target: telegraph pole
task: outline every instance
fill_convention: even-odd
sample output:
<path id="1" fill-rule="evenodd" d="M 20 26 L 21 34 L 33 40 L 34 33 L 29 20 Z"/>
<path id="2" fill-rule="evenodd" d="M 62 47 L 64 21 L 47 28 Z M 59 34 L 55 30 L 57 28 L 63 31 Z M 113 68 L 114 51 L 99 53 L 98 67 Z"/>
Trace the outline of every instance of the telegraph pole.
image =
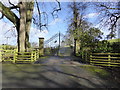
<path id="1" fill-rule="evenodd" d="M 7 44 L 8 46 L 8 39 L 11 37 L 6 37 L 7 41 L 6 45 Z"/>
<path id="2" fill-rule="evenodd" d="M 60 48 L 60 31 L 59 33 L 59 50 Z"/>
<path id="3" fill-rule="evenodd" d="M 58 52 L 58 56 L 60 52 L 60 30 L 59 33 L 59 41 Z"/>

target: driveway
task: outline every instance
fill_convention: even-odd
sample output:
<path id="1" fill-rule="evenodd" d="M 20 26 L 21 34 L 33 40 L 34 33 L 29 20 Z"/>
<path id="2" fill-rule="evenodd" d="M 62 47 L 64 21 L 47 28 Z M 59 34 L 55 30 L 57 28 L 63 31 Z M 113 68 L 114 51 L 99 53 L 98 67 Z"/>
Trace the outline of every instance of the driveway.
<path id="1" fill-rule="evenodd" d="M 120 88 L 119 83 L 118 83 L 112 78 L 111 74 L 103 69 L 103 68 L 85 64 L 79 63 L 72 60 L 75 58 L 71 58 L 70 53 L 64 54 L 69 51 L 65 51 L 66 47 L 64 50 L 64 52 L 62 52 L 63 56 L 53 56 L 45 58 L 42 58 L 32 64 L 3 64 L 2 67 L 2 87 L 5 88 Z M 69 49 L 70 51 L 70 48 Z"/>

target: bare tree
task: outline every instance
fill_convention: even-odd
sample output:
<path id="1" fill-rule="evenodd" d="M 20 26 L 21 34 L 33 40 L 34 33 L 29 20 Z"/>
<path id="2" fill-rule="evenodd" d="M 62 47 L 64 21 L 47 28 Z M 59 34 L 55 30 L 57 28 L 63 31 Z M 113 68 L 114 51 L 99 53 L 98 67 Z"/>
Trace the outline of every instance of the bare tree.
<path id="1" fill-rule="evenodd" d="M 69 31 L 70 35 L 72 35 L 74 39 L 74 47 L 75 45 L 74 50 L 74 54 L 76 55 L 80 49 L 80 45 L 81 39 L 80 41 L 80 36 L 85 29 L 86 31 L 86 26 L 89 26 L 87 24 L 89 23 L 87 23 L 83 20 L 83 16 L 85 12 L 86 7 L 87 7 L 86 3 L 80 2 L 71 2 L 73 3 L 69 4 L 69 8 L 70 8 L 72 12 L 72 16 L 70 24 L 68 28 L 68 33 Z"/>
<path id="2" fill-rule="evenodd" d="M 14 24 L 16 28 L 18 36 L 17 43 L 18 41 L 18 51 L 23 52 L 26 50 L 27 50 L 28 44 L 29 35 L 31 22 L 32 20 L 32 16 L 34 5 L 34 1 L 27 2 L 26 0 L 22 1 L 24 0 L 19 0 L 19 1 L 18 5 L 15 5 L 10 2 L 10 0 L 9 1 L 9 2 L 12 6 L 13 7 L 8 7 L 1 3 L 3 2 L 0 2 L 0 12 L 2 13 L 2 17 L 4 16 Z M 15 9 L 19 10 L 20 19 L 19 17 L 18 19 L 18 17 L 15 13 L 11 11 L 11 9 Z"/>
<path id="3" fill-rule="evenodd" d="M 18 47 L 18 51 L 21 52 L 27 51 L 29 46 L 29 35 L 32 19 L 34 6 L 35 2 L 36 2 L 38 10 L 39 20 L 36 20 L 36 18 L 33 18 L 34 25 L 35 23 L 39 28 L 40 26 L 40 31 L 42 26 L 43 28 L 43 26 L 46 27 L 46 24 L 42 24 L 41 18 L 41 14 L 42 14 L 40 11 L 39 5 L 37 1 L 38 0 L 33 1 L 35 0 L 30 0 L 28 3 L 28 0 L 19 0 L 19 3 L 16 5 L 12 4 L 10 1 L 10 0 L 9 1 L 9 4 L 12 6 L 10 7 L 5 6 L 1 1 L 0 4 L 0 11 L 2 14 L 1 18 L 0 18 L 1 20 L 4 16 L 14 24 L 16 28 L 18 37 L 17 39 Z M 11 9 L 15 9 L 19 12 L 20 18 L 12 11 L 11 10 Z M 60 9 L 55 9 L 53 13 L 56 11 L 58 12 L 61 9 L 59 8 Z M 58 4 L 60 8 L 60 3 L 56 0 L 58 3 Z M 44 13 L 45 15 L 45 12 Z"/>
<path id="4" fill-rule="evenodd" d="M 99 16 L 100 22 L 105 22 L 103 23 L 102 24 L 103 27 L 108 26 L 110 31 L 110 33 L 111 34 L 107 35 L 107 38 L 113 39 L 111 38 L 115 37 L 117 26 L 118 21 L 120 18 L 120 2 L 107 2 L 103 3 L 96 3 L 95 5 L 97 6 L 97 10 L 100 14 L 100 18 Z"/>

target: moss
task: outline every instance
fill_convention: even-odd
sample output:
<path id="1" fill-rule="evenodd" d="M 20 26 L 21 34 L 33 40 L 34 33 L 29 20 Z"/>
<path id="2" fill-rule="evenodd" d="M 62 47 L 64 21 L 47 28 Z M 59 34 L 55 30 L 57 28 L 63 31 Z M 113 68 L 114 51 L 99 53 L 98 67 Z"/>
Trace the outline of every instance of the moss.
<path id="1" fill-rule="evenodd" d="M 97 75 L 102 78 L 108 78 L 109 75 L 110 77 L 110 73 L 105 70 L 103 70 L 105 69 L 100 67 L 94 66 L 86 65 L 81 68 L 83 68 L 88 71 L 89 71 L 95 75 Z"/>
<path id="2" fill-rule="evenodd" d="M 40 59 L 45 59 L 49 57 L 47 56 L 42 56 L 44 57 L 40 57 Z"/>

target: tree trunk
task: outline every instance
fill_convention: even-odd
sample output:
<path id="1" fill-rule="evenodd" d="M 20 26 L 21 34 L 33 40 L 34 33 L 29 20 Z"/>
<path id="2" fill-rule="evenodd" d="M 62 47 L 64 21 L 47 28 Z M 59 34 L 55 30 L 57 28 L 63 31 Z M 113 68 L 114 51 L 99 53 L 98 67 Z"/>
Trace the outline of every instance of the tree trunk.
<path id="1" fill-rule="evenodd" d="M 18 41 L 19 46 L 18 44 L 18 51 L 21 52 L 25 52 L 25 38 L 26 24 L 26 7 L 25 2 L 22 2 L 21 0 L 20 7 L 20 25 L 18 35 L 19 39 L 18 37 L 19 40 Z"/>
<path id="2" fill-rule="evenodd" d="M 34 6 L 34 2 L 30 1 L 32 2 L 22 2 L 21 0 L 20 9 L 20 25 L 19 29 L 20 27 L 19 31 L 18 40 L 19 38 L 18 42 L 19 46 L 18 44 L 18 51 L 23 52 L 28 51 L 29 46 L 30 48 L 29 39 L 29 34 L 31 25 L 33 10 Z"/>
<path id="3" fill-rule="evenodd" d="M 27 2 L 26 5 L 27 9 L 26 16 L 26 35 L 25 39 L 26 41 L 25 46 L 27 52 L 29 47 L 30 49 L 29 36 L 30 30 L 32 18 L 34 6 L 34 2 L 32 0 L 31 2 Z"/>
<path id="4" fill-rule="evenodd" d="M 34 5 L 34 0 L 29 1 L 27 0 L 19 0 L 19 6 L 18 4 L 19 8 L 19 12 L 20 18 L 17 17 L 15 13 L 11 11 L 11 9 L 0 2 L 0 12 L 8 19 L 16 26 L 18 36 L 17 40 L 18 46 L 18 51 L 20 52 L 24 52 L 28 50 L 29 44 L 29 35 L 31 24 L 33 11 Z"/>

